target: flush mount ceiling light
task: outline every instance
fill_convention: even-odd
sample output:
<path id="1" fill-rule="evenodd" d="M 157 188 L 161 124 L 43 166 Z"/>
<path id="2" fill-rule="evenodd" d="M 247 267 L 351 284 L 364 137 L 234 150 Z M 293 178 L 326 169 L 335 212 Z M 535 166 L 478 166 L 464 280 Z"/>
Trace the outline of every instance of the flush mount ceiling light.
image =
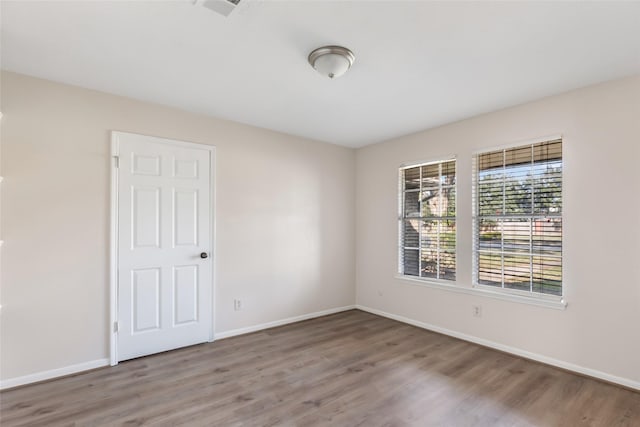
<path id="1" fill-rule="evenodd" d="M 315 49 L 308 55 L 308 60 L 312 67 L 318 71 L 319 73 L 332 79 L 343 75 L 352 65 L 355 59 L 354 54 L 347 48 L 339 46 L 326 46 Z"/>

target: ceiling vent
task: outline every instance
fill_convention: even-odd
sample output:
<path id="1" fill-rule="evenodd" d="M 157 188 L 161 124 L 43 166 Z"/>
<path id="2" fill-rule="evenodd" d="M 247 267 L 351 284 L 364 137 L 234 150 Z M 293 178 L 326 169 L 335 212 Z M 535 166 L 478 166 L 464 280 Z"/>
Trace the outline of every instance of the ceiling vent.
<path id="1" fill-rule="evenodd" d="M 195 4 L 203 6 L 226 17 L 237 7 L 241 0 L 196 0 Z"/>

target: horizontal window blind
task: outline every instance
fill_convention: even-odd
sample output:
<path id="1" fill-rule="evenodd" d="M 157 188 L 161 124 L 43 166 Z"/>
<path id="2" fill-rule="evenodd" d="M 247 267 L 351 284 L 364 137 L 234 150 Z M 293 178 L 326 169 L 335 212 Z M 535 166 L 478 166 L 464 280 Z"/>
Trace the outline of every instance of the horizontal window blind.
<path id="1" fill-rule="evenodd" d="M 419 165 L 401 169 L 400 210 L 399 222 L 400 236 L 399 270 L 403 275 L 434 279 L 455 280 L 456 272 L 456 167 L 455 160 Z"/>
<path id="2" fill-rule="evenodd" d="M 563 164 L 561 139 L 477 154 L 473 161 L 474 233 L 474 269 L 475 283 L 538 294 L 562 295 L 562 174 Z"/>

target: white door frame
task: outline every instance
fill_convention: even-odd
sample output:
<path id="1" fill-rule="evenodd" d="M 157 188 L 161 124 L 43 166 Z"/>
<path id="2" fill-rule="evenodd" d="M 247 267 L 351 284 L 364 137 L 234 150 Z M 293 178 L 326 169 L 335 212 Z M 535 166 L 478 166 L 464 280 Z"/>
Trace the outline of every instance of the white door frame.
<path id="1" fill-rule="evenodd" d="M 110 244 L 110 320 L 109 324 L 110 350 L 110 366 L 118 365 L 117 341 L 118 301 L 118 232 L 119 228 L 118 219 L 118 189 L 119 135 L 134 134 L 129 132 L 111 131 L 111 184 L 110 191 L 111 195 Z M 215 245 L 215 186 L 216 182 L 215 175 L 216 170 L 215 163 L 215 146 L 197 143 L 181 141 L 146 135 L 141 135 L 149 138 L 155 142 L 179 147 L 200 149 L 209 151 L 210 165 L 210 214 L 209 218 L 211 234 L 210 239 L 212 270 L 211 284 L 212 288 L 210 304 L 211 304 L 211 318 L 209 322 L 209 342 L 214 342 L 215 320 L 216 270 L 217 251 Z"/>

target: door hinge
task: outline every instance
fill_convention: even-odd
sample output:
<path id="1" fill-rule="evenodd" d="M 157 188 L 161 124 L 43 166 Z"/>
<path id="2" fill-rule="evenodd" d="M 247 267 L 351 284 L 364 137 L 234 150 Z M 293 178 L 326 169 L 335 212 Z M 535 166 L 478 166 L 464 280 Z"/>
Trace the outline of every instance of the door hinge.
<path id="1" fill-rule="evenodd" d="M 119 156 L 113 156 L 114 160 L 114 162 L 115 168 L 119 168 Z"/>
<path id="2" fill-rule="evenodd" d="M 118 322 L 114 322 L 113 326 L 113 330 L 114 332 L 118 332 L 119 330 L 119 324 Z"/>

